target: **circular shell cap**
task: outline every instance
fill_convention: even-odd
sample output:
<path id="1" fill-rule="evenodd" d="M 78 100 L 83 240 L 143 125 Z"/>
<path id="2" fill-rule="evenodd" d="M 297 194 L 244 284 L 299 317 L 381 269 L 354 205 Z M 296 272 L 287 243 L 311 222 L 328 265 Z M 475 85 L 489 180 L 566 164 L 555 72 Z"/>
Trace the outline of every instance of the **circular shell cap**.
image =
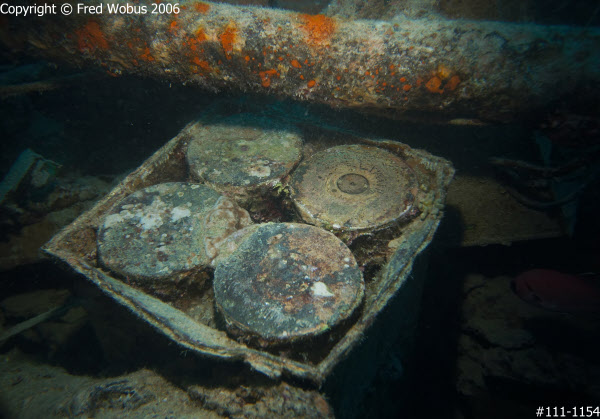
<path id="1" fill-rule="evenodd" d="M 262 345 L 285 343 L 299 338 L 313 336 L 328 330 L 350 316 L 362 300 L 364 292 L 364 281 L 353 256 L 347 246 L 331 233 L 310 225 L 290 223 L 269 223 L 248 227 L 249 234 L 243 235 L 243 240 L 232 254 L 217 265 L 214 276 L 214 289 L 217 306 L 230 327 L 248 337 L 260 339 Z"/>
<path id="2" fill-rule="evenodd" d="M 143 280 L 155 280 L 165 278 L 177 273 L 188 271 L 198 266 L 206 266 L 216 256 L 220 243 L 233 232 L 252 223 L 248 213 L 232 201 L 206 186 L 187 183 L 162 183 L 132 193 L 115 206 L 105 218 L 98 232 L 98 252 L 101 263 L 120 276 Z"/>
<path id="3" fill-rule="evenodd" d="M 274 184 L 289 173 L 301 159 L 302 142 L 301 137 L 289 127 L 278 124 L 273 121 L 242 115 L 227 120 L 222 124 L 205 126 L 198 124 L 193 133 L 193 138 L 188 145 L 187 158 L 191 173 L 197 179 L 209 184 L 219 191 L 236 193 L 240 190 L 251 189 L 268 184 Z"/>
<path id="4" fill-rule="evenodd" d="M 292 175 L 290 182 L 291 198 L 302 218 L 309 223 L 339 230 L 362 230 L 375 229 L 403 217 L 411 210 L 418 188 L 418 180 L 411 168 L 398 156 L 378 148 L 360 145 L 346 145 L 330 148 L 316 154 L 299 165 Z"/>

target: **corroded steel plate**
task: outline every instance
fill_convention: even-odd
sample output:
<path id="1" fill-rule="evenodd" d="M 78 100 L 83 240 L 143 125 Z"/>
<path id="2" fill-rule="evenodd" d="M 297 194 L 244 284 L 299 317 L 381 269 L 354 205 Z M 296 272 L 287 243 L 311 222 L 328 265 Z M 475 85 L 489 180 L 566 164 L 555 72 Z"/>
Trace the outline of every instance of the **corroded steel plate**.
<path id="1" fill-rule="evenodd" d="M 362 301 L 364 290 L 364 281 L 353 255 L 346 245 L 331 233 L 310 225 L 290 223 L 268 223 L 249 227 L 249 232 L 231 255 L 219 263 L 215 269 L 214 286 L 216 304 L 228 324 L 230 330 L 247 338 L 258 338 L 260 344 L 284 343 L 300 338 L 314 336 L 330 329 L 349 317 Z"/>
<path id="2" fill-rule="evenodd" d="M 190 141 L 187 152 L 187 160 L 193 177 L 210 185 L 220 192 L 230 192 L 237 194 L 244 190 L 252 190 L 263 185 L 273 185 L 290 172 L 299 161 L 302 155 L 302 140 L 297 132 L 284 125 L 254 117 L 241 115 L 216 125 L 198 125 L 192 132 L 193 139 Z"/>
<path id="3" fill-rule="evenodd" d="M 367 230 L 376 229 L 396 220 L 412 214 L 414 200 L 418 190 L 418 181 L 414 172 L 400 157 L 379 148 L 361 145 L 347 145 L 330 148 L 316 154 L 299 165 L 292 175 L 290 182 L 291 197 L 302 218 L 309 223 L 336 230 Z"/>
<path id="4" fill-rule="evenodd" d="M 154 185 L 132 193 L 112 208 L 105 218 L 98 232 L 98 254 L 102 264 L 123 277 L 141 280 L 155 281 L 208 264 L 216 255 L 220 243 L 233 231 L 251 224 L 250 216 L 229 199 L 204 185 L 174 182 Z"/>

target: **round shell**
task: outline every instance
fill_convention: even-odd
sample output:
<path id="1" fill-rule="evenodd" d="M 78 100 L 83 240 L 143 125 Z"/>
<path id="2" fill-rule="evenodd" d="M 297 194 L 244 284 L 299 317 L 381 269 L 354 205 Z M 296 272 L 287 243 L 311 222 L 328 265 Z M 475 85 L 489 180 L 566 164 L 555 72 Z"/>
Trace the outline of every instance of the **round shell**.
<path id="1" fill-rule="evenodd" d="M 243 115 L 230 119 L 221 124 L 205 126 L 198 124 L 192 132 L 193 138 L 188 145 L 187 158 L 192 176 L 196 179 L 210 185 L 218 191 L 234 195 L 246 195 L 265 185 L 273 186 L 291 171 L 301 158 L 302 140 L 298 133 L 285 126 L 266 120 Z"/>
<path id="2" fill-rule="evenodd" d="M 285 343 L 301 338 L 311 337 L 326 331 L 348 318 L 361 303 L 364 292 L 364 280 L 353 256 L 347 246 L 331 233 L 310 225 L 290 223 L 268 223 L 247 227 L 248 234 L 237 233 L 242 239 L 231 254 L 217 265 L 214 276 L 214 289 L 217 306 L 226 321 L 230 332 L 249 338 L 257 338 L 261 345 Z"/>
<path id="3" fill-rule="evenodd" d="M 249 214 L 232 201 L 206 186 L 195 184 L 174 182 L 154 185 L 132 193 L 115 206 L 105 218 L 98 232 L 98 251 L 100 262 L 112 271 L 126 278 L 151 282 L 170 277 L 175 274 L 189 271 L 198 266 L 206 266 L 216 256 L 219 246 L 232 232 L 251 224 Z"/>
<path id="4" fill-rule="evenodd" d="M 316 154 L 299 165 L 292 175 L 290 182 L 290 195 L 300 215 L 306 222 L 330 229 L 351 231 L 356 230 L 374 230 L 410 214 L 418 188 L 418 180 L 411 168 L 398 156 L 378 148 L 360 145 L 346 145 L 330 148 Z"/>

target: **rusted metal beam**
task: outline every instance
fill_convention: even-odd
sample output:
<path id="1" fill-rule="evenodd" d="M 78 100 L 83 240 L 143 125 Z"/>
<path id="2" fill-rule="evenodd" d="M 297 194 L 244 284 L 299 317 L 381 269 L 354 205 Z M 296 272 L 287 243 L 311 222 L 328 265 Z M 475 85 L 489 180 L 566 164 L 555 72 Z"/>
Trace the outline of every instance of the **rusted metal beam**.
<path id="1" fill-rule="evenodd" d="M 446 119 L 472 117 L 490 120 L 508 120 L 543 108 L 570 95 L 596 100 L 600 84 L 600 29 L 430 19 L 389 21 L 349 21 L 322 15 L 308 15 L 280 10 L 181 0 L 178 13 L 152 14 L 167 7 L 167 2 L 111 0 L 111 5 L 124 7 L 119 13 L 111 13 L 106 2 L 96 14 L 77 12 L 77 3 L 73 2 L 74 13 L 69 16 L 61 16 L 58 7 L 56 14 L 28 18 L 3 15 L 0 24 L 0 41 L 13 48 L 81 65 L 94 63 L 103 67 L 112 75 L 131 73 L 181 81 L 217 91 L 227 89 L 265 93 L 340 106 L 368 109 L 396 116 L 413 116 L 430 112 Z M 21 4 L 32 5 L 36 0 L 28 0 Z"/>

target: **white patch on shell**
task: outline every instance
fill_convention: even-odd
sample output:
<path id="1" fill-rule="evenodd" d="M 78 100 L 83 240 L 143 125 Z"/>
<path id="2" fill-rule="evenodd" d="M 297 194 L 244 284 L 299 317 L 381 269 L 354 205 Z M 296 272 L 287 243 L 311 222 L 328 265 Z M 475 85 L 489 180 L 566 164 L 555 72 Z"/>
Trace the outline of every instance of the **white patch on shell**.
<path id="1" fill-rule="evenodd" d="M 151 205 L 144 207 L 136 212 L 135 216 L 139 217 L 139 223 L 143 230 L 145 231 L 153 229 L 158 228 L 163 225 L 162 215 L 167 210 L 167 206 L 159 197 L 155 197 Z"/>
<path id="2" fill-rule="evenodd" d="M 109 228 L 132 217 L 132 214 L 128 211 L 121 211 L 120 213 L 116 214 L 111 214 L 106 217 L 105 216 L 104 224 L 104 228 Z"/>
<path id="3" fill-rule="evenodd" d="M 204 222 L 204 229 L 206 232 L 206 236 L 204 240 L 205 246 L 205 252 L 210 261 L 217 257 L 220 247 L 225 241 L 225 239 L 235 231 L 252 224 L 252 221 L 247 211 L 241 208 L 232 200 L 226 197 L 220 197 L 212 208 L 207 212 Z"/>
<path id="4" fill-rule="evenodd" d="M 248 173 L 249 175 L 262 178 L 270 176 L 271 172 L 271 170 L 269 166 L 257 165 L 256 166 L 252 166 L 248 169 Z"/>
<path id="5" fill-rule="evenodd" d="M 150 213 L 141 217 L 139 223 L 141 225 L 142 229 L 146 231 L 149 230 L 160 227 L 163 223 L 163 222 L 160 215 L 154 213 Z"/>
<path id="6" fill-rule="evenodd" d="M 173 208 L 171 212 L 171 222 L 176 222 L 181 219 L 187 217 L 191 216 L 191 211 L 187 208 L 183 206 L 179 206 L 174 208 Z"/>
<path id="7" fill-rule="evenodd" d="M 329 291 L 329 290 L 326 284 L 322 282 L 316 282 L 312 285 L 311 289 L 313 296 L 318 297 L 334 297 L 335 295 Z"/>

